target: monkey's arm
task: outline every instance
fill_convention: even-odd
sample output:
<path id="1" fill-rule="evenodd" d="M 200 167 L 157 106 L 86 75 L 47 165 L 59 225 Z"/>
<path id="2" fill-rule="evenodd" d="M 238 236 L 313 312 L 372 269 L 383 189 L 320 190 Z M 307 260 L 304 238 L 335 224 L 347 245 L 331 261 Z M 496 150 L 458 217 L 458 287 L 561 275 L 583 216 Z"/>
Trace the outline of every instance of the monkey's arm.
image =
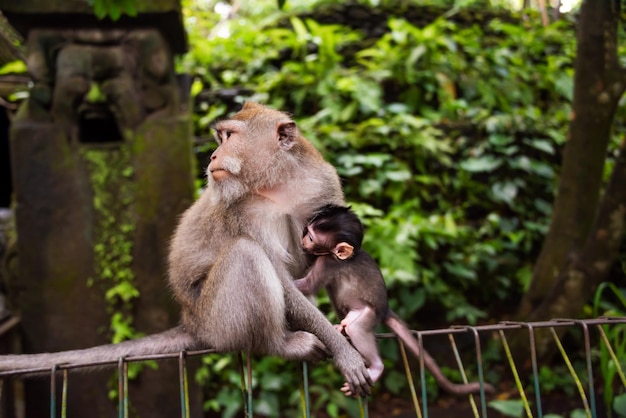
<path id="1" fill-rule="evenodd" d="M 316 290 L 312 288 L 311 283 L 312 282 L 308 279 L 308 275 L 302 279 L 298 279 L 294 281 L 294 283 L 299 291 L 303 293 L 306 296 L 310 296 L 316 293 Z"/>
<path id="2" fill-rule="evenodd" d="M 316 295 L 325 284 L 317 275 L 316 277 L 314 268 L 311 268 L 307 274 L 304 278 L 295 280 L 294 283 L 297 289 L 301 292 L 306 296 Z"/>
<path id="3" fill-rule="evenodd" d="M 358 396 L 369 395 L 372 384 L 370 375 L 361 356 L 340 333 L 339 334 L 322 313 L 306 299 L 304 295 L 297 289 L 292 280 L 283 280 L 283 286 L 285 293 L 286 308 L 289 322 L 293 326 L 313 333 L 324 343 L 333 356 L 333 361 L 346 380 L 351 392 Z"/>

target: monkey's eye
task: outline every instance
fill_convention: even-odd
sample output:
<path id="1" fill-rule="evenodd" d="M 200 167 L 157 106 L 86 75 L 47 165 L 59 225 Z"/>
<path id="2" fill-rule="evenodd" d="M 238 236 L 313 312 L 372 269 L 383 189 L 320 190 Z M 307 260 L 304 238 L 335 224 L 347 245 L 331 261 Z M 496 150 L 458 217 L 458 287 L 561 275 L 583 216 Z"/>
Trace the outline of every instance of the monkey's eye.
<path id="1" fill-rule="evenodd" d="M 309 241 L 312 242 L 313 242 L 313 238 L 311 234 L 308 234 Z"/>
<path id="2" fill-rule="evenodd" d="M 230 138 L 233 132 L 234 131 L 227 130 L 222 132 L 223 140 L 226 140 Z"/>

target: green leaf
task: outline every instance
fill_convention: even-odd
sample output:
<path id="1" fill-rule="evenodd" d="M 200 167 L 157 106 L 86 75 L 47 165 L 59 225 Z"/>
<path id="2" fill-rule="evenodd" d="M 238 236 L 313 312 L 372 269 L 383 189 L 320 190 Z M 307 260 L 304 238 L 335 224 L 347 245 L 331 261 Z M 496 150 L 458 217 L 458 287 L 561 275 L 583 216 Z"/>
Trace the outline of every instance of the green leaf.
<path id="1" fill-rule="evenodd" d="M 477 276 L 475 271 L 463 265 L 445 262 L 443 264 L 446 270 L 450 272 L 450 273 L 468 280 L 475 280 Z"/>
<path id="2" fill-rule="evenodd" d="M 219 359 L 213 367 L 214 370 L 218 372 L 223 370 L 224 369 L 232 363 L 232 358 L 229 356 L 223 356 L 219 358 Z"/>
<path id="3" fill-rule="evenodd" d="M 585 410 L 581 409 L 574 409 L 570 414 L 570 418 L 587 418 L 588 416 L 588 415 Z"/>
<path id="4" fill-rule="evenodd" d="M 551 142 L 541 139 L 531 139 L 529 140 L 525 140 L 524 142 L 535 148 L 548 154 L 553 155 L 555 154 L 555 150 L 554 147 Z"/>
<path id="5" fill-rule="evenodd" d="M 482 157 L 472 158 L 461 162 L 460 166 L 463 170 L 471 172 L 489 172 L 493 171 L 502 165 L 502 160 L 496 159 L 492 156 L 484 156 Z"/>
<path id="6" fill-rule="evenodd" d="M 512 135 L 496 134 L 491 134 L 488 138 L 490 143 L 498 147 L 502 147 L 510 144 L 514 142 L 515 140 L 514 136 Z"/>
<path id="7" fill-rule="evenodd" d="M 25 63 L 24 62 L 20 60 L 16 60 L 16 61 L 9 62 L 0 67 L 0 75 L 20 73 L 24 73 L 27 72 L 27 68 Z"/>
<path id="8" fill-rule="evenodd" d="M 284 380 L 280 375 L 276 374 L 269 373 L 265 373 L 261 379 L 261 386 L 266 390 L 277 390 L 283 387 L 282 383 Z"/>
<path id="9" fill-rule="evenodd" d="M 399 394 L 402 389 L 406 386 L 406 379 L 404 375 L 395 370 L 392 370 L 386 373 L 385 380 L 385 386 L 389 389 L 391 393 Z"/>
<path id="10" fill-rule="evenodd" d="M 107 100 L 106 96 L 98 84 L 99 83 L 92 83 L 90 89 L 87 94 L 86 98 L 89 102 L 94 103 L 103 103 Z"/>
<path id="11" fill-rule="evenodd" d="M 613 410 L 618 414 L 623 417 L 626 417 L 626 393 L 625 393 L 615 397 L 613 401 Z"/>
<path id="12" fill-rule="evenodd" d="M 106 300 L 112 300 L 118 297 L 124 302 L 128 302 L 133 299 L 139 297 L 139 291 L 129 282 L 125 281 L 116 285 L 107 291 L 105 295 Z"/>
<path id="13" fill-rule="evenodd" d="M 573 90 L 574 84 L 572 76 L 567 74 L 564 72 L 560 72 L 557 76 L 555 83 L 556 90 L 564 97 L 571 101 L 573 100 Z"/>
<path id="14" fill-rule="evenodd" d="M 492 185 L 491 190 L 495 199 L 506 203 L 512 205 L 518 193 L 518 186 L 513 182 L 497 182 Z"/>
<path id="15" fill-rule="evenodd" d="M 521 417 L 524 411 L 524 406 L 522 400 L 493 400 L 488 403 L 489 407 L 493 408 L 502 414 L 509 417 Z"/>

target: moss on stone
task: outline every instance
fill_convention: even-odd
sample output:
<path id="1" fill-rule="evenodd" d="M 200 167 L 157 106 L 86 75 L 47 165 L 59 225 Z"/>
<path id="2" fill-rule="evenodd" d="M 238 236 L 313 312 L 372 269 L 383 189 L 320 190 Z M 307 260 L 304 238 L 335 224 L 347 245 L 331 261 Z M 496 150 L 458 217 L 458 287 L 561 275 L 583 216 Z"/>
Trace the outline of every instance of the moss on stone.
<path id="1" fill-rule="evenodd" d="M 118 148 L 85 148 L 81 150 L 81 157 L 87 165 L 93 192 L 93 205 L 95 213 L 94 225 L 94 266 L 95 278 L 90 278 L 89 283 L 102 286 L 107 304 L 107 313 L 111 318 L 112 341 L 117 342 L 134 337 L 136 333 L 132 326 L 132 301 L 138 297 L 139 293 L 134 284 L 135 275 L 132 269 L 135 223 L 133 205 L 135 199 L 137 186 L 133 178 L 132 155 L 129 144 L 124 144 Z M 118 316 L 122 314 L 123 320 Z"/>

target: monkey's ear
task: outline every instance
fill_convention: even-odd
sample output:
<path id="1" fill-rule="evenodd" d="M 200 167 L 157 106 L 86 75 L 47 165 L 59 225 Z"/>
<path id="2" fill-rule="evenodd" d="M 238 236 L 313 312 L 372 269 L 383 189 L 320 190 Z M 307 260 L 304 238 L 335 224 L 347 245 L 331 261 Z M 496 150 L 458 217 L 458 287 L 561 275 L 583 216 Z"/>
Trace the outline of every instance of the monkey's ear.
<path id="1" fill-rule="evenodd" d="M 333 250 L 333 252 L 339 260 L 344 260 L 352 256 L 354 250 L 353 246 L 345 242 L 340 242 L 342 243 L 337 244 Z"/>
<path id="2" fill-rule="evenodd" d="M 298 135 L 298 130 L 296 126 L 296 123 L 292 121 L 293 122 L 280 123 L 277 128 L 278 139 L 280 142 L 281 147 L 285 150 L 291 149 L 295 143 Z"/>

